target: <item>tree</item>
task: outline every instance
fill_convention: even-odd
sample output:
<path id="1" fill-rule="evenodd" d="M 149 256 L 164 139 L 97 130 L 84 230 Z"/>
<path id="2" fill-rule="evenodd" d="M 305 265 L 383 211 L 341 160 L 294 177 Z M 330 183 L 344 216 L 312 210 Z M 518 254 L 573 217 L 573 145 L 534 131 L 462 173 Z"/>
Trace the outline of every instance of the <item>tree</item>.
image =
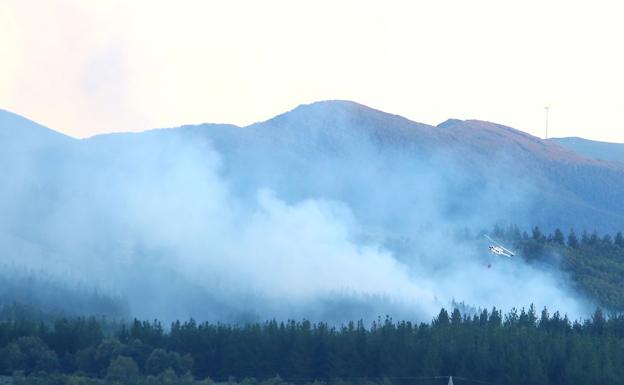
<path id="1" fill-rule="evenodd" d="M 490 315 L 488 322 L 491 326 L 500 326 L 502 323 L 502 311 L 498 310 L 494 307 L 491 312 Z"/>
<path id="2" fill-rule="evenodd" d="M 598 243 L 599 238 L 596 231 L 594 231 L 589 238 L 589 240 L 588 244 L 593 245 L 599 244 Z"/>
<path id="3" fill-rule="evenodd" d="M 603 332 L 607 323 L 607 321 L 602 310 L 598 308 L 594 313 L 591 318 L 591 328 L 594 332 L 601 333 Z"/>
<path id="4" fill-rule="evenodd" d="M 508 238 L 514 241 L 519 241 L 522 237 L 522 235 L 517 225 L 515 225 L 515 224 L 511 226 L 508 232 L 509 233 Z"/>
<path id="5" fill-rule="evenodd" d="M 0 374 L 9 375 L 15 370 L 21 369 L 21 363 L 23 362 L 24 358 L 22 354 L 16 344 L 10 344 L 0 350 Z"/>
<path id="6" fill-rule="evenodd" d="M 103 333 L 99 324 L 94 318 L 85 318 L 79 317 L 75 319 L 69 319 L 63 318 L 58 320 L 54 323 L 54 327 L 47 340 L 51 348 L 57 352 L 61 356 L 68 352 L 73 353 L 81 349 L 98 344 L 103 340 Z"/>
<path id="7" fill-rule="evenodd" d="M 447 311 L 443 308 L 442 308 L 439 313 L 438 317 L 435 320 L 435 324 L 440 325 L 447 325 L 450 323 L 450 319 Z"/>
<path id="8" fill-rule="evenodd" d="M 578 239 L 573 229 L 570 229 L 570 232 L 568 236 L 567 243 L 568 246 L 574 249 L 577 249 L 579 245 Z"/>
<path id="9" fill-rule="evenodd" d="M 180 356 L 177 352 L 168 352 L 162 349 L 154 349 L 145 363 L 145 372 L 148 374 L 157 375 L 169 369 L 173 370 L 176 374 L 181 375 L 191 371 L 193 364 L 193 358 L 189 355 Z"/>
<path id="10" fill-rule="evenodd" d="M 624 248 L 624 234 L 623 236 L 622 232 L 618 232 L 615 237 L 614 242 L 615 245 Z"/>
<path id="11" fill-rule="evenodd" d="M 173 364 L 169 354 L 165 350 L 161 349 L 156 349 L 152 351 L 152 352 L 146 362 L 145 366 L 145 370 L 147 374 L 151 374 L 156 375 L 161 373 L 167 369 L 172 368 Z"/>
<path id="12" fill-rule="evenodd" d="M 532 230 L 532 238 L 537 241 L 540 242 L 541 242 L 544 240 L 544 236 L 539 227 L 537 226 L 535 226 Z"/>
<path id="13" fill-rule="evenodd" d="M 181 382 L 179 378 L 176 374 L 174 370 L 170 368 L 168 368 L 156 377 L 156 381 L 158 385 L 181 385 Z"/>
<path id="14" fill-rule="evenodd" d="M 138 379 L 140 372 L 137 364 L 131 357 L 123 356 L 119 356 L 111 362 L 107 370 L 106 379 L 108 383 L 129 384 L 133 384 Z"/>
<path id="15" fill-rule="evenodd" d="M 550 319 L 550 316 L 546 307 L 544 307 L 541 313 L 540 321 L 539 323 L 541 327 L 542 325 L 545 327 L 547 326 Z"/>
<path id="16" fill-rule="evenodd" d="M 462 322 L 462 317 L 459 309 L 457 308 L 455 308 L 451 315 L 451 316 L 450 320 L 452 325 L 460 325 Z"/>
<path id="17" fill-rule="evenodd" d="M 536 323 L 537 319 L 536 312 L 535 308 L 533 304 L 531 304 L 527 313 L 523 307 L 519 316 L 518 324 L 521 326 L 526 327 L 534 327 Z"/>
<path id="18" fill-rule="evenodd" d="M 0 353 L 0 360 L 5 367 L 5 371 L 12 372 L 12 371 L 21 370 L 28 374 L 33 372 L 46 371 L 50 372 L 56 370 L 59 364 L 57 355 L 38 337 L 34 336 L 26 336 L 19 338 L 14 342 L 5 347 Z"/>
<path id="19" fill-rule="evenodd" d="M 560 229 L 557 228 L 555 231 L 553 239 L 553 242 L 558 244 L 560 245 L 564 245 L 564 240 L 565 242 L 564 236 Z"/>
<path id="20" fill-rule="evenodd" d="M 504 236 L 504 232 L 501 227 L 497 224 L 496 224 L 493 229 L 493 231 L 492 233 L 495 238 L 501 238 Z"/>

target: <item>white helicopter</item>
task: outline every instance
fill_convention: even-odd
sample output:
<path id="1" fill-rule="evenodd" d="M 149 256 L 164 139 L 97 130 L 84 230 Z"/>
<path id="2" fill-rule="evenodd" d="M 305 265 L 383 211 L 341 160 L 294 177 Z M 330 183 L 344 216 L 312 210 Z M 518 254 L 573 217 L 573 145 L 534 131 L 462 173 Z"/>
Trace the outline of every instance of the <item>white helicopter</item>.
<path id="1" fill-rule="evenodd" d="M 488 248 L 490 252 L 492 254 L 504 256 L 510 258 L 516 255 L 515 254 L 515 253 L 509 250 L 503 246 L 499 243 L 495 241 L 487 235 L 483 235 L 489 240 L 491 244 Z"/>

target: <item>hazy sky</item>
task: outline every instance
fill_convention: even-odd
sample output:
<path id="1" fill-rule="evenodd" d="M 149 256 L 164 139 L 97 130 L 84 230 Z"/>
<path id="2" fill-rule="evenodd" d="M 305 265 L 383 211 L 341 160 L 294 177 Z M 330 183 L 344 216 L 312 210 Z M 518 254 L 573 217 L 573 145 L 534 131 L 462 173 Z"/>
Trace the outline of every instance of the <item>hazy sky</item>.
<path id="1" fill-rule="evenodd" d="M 78 138 L 109 131 L 131 131 L 201 122 L 228 122 L 242 125 L 268 118 L 301 104 L 324 99 L 349 99 L 425 123 L 436 124 L 451 117 L 493 120 L 543 137 L 546 104 L 550 106 L 550 136 L 580 136 L 600 140 L 624 142 L 624 22 L 624 1 L 483 1 L 301 1 L 71 1 L 0 0 L 0 106 Z"/>

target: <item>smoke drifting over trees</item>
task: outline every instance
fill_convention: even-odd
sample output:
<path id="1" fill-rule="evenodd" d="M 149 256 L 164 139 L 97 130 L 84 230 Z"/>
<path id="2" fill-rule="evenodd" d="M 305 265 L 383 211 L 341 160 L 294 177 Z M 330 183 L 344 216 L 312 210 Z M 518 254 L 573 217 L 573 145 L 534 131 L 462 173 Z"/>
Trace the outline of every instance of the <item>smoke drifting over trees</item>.
<path id="1" fill-rule="evenodd" d="M 465 240 L 465 231 L 474 233 L 500 220 L 527 223 L 526 213 L 539 196 L 539 184 L 528 177 L 512 178 L 505 174 L 514 162 L 501 154 L 494 154 L 488 168 L 462 154 L 434 150 L 420 151 L 419 142 L 400 117 L 388 122 L 406 137 L 388 134 L 376 115 L 365 119 L 339 109 L 326 114 L 343 125 L 315 127 L 316 122 L 297 115 L 279 117 L 263 129 L 212 125 L 130 134 L 107 135 L 79 141 L 64 137 L 32 149 L 15 142 L 0 158 L 5 182 L 0 187 L 0 252 L 8 262 L 29 269 L 42 270 L 59 279 L 84 283 L 113 298 L 124 298 L 133 316 L 168 319 L 192 317 L 211 320 L 255 320 L 267 318 L 306 318 L 338 322 L 350 319 L 373 319 L 383 314 L 427 320 L 454 300 L 475 307 L 497 306 L 506 309 L 533 303 L 577 317 L 587 310 L 556 271 L 526 264 L 521 260 L 488 260 L 486 245 Z M 396 239 L 406 239 L 407 248 L 397 247 Z"/>

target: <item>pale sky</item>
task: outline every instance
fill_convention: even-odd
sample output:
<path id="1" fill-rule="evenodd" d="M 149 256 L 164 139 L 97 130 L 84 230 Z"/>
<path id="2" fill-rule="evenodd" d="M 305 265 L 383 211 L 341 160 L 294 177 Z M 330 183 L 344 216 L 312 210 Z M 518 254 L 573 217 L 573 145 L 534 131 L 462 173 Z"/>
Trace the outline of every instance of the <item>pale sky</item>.
<path id="1" fill-rule="evenodd" d="M 0 0 L 0 106 L 77 138 L 112 131 L 134 131 L 192 123 L 223 122 L 244 125 L 269 118 L 304 103 L 328 99 L 349 99 L 424 123 L 437 124 L 449 118 L 489 120 L 509 125 L 538 136 L 544 136 L 545 106 L 550 106 L 550 136 L 580 136 L 592 139 L 624 143 L 624 2 L 603 0 L 509 1 L 462 0 L 398 1 L 301 1 L 192 1 Z"/>

